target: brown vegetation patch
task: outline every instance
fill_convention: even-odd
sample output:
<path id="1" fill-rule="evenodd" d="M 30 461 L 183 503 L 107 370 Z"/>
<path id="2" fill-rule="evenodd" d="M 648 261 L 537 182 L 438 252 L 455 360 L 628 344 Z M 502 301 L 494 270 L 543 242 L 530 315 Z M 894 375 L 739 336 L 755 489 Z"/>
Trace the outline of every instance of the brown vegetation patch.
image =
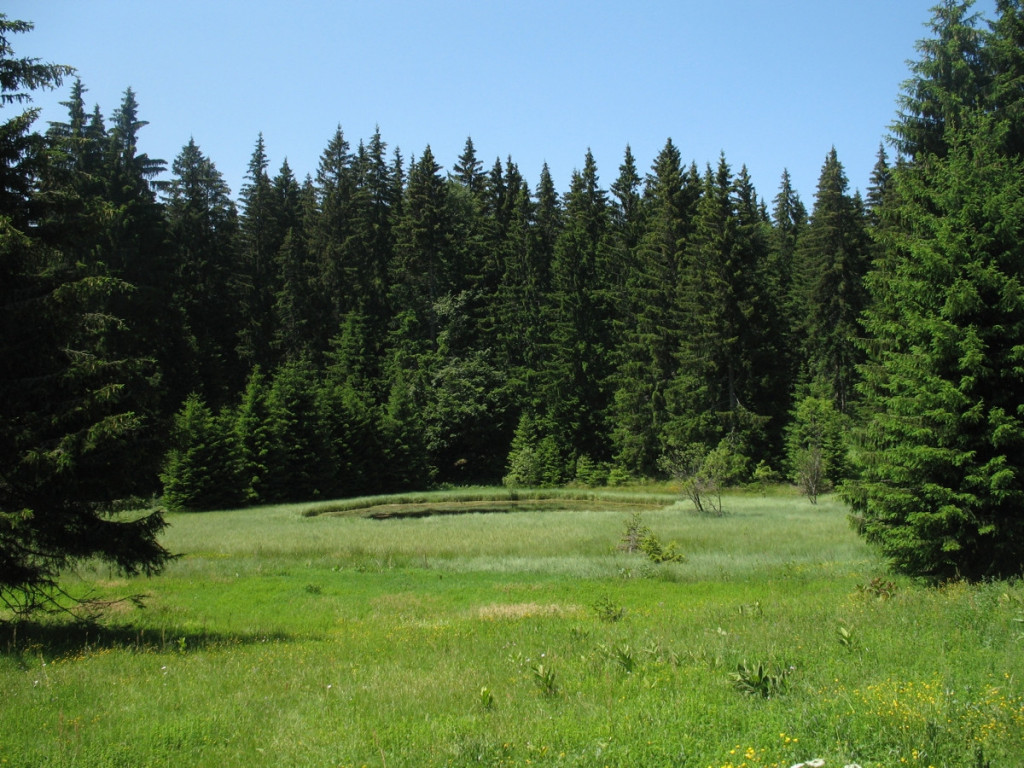
<path id="1" fill-rule="evenodd" d="M 586 510 L 634 510 L 638 508 L 659 508 L 663 505 L 615 501 L 566 499 L 549 499 L 547 500 L 514 500 L 428 503 L 386 504 L 358 509 L 346 510 L 345 514 L 380 520 L 399 518 L 420 518 L 433 516 L 467 514 L 506 513 L 518 511 L 554 511 L 571 509 Z"/>

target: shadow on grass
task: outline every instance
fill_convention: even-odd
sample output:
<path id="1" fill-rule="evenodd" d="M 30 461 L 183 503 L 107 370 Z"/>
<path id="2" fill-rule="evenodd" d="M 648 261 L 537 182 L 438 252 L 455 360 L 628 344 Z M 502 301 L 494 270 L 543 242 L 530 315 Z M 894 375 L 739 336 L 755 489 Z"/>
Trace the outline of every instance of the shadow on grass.
<path id="1" fill-rule="evenodd" d="M 120 650 L 138 653 L 186 652 L 199 650 L 270 643 L 292 642 L 294 638 L 290 635 L 278 632 L 228 633 L 183 630 L 174 627 L 158 628 L 129 625 L 105 625 L 95 622 L 47 620 L 21 620 L 12 622 L 0 622 L 0 656 L 16 660 L 31 657 L 34 663 L 41 655 L 45 658 L 57 658 L 104 650 Z"/>

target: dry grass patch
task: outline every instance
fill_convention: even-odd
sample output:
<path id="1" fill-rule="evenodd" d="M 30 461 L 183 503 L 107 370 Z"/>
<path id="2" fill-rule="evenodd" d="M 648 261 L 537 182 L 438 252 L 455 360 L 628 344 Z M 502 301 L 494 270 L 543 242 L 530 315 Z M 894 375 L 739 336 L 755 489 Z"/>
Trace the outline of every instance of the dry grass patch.
<path id="1" fill-rule="evenodd" d="M 491 604 L 480 608 L 478 614 L 480 619 L 488 621 L 511 620 L 543 616 L 550 617 L 560 617 L 580 615 L 584 610 L 579 606 L 574 605 L 564 606 L 556 604 L 543 605 L 531 602 L 529 603 L 499 604 Z"/>

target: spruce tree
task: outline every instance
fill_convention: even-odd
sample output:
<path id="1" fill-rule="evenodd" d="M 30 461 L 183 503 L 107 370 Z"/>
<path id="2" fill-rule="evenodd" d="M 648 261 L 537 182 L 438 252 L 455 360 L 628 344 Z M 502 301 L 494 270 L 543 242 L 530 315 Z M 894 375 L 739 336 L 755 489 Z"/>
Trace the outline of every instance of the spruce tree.
<path id="1" fill-rule="evenodd" d="M 739 411 L 740 419 L 732 429 L 746 430 L 745 447 L 748 458 L 755 463 L 779 455 L 782 447 L 782 436 L 788 416 L 791 380 L 786 358 L 785 299 L 778 290 L 777 263 L 772 259 L 770 221 L 753 185 L 746 167 L 742 167 L 734 183 L 733 194 L 736 209 L 738 266 L 736 277 L 740 307 L 738 355 L 741 374 Z"/>
<path id="2" fill-rule="evenodd" d="M 267 434 L 268 438 L 266 471 L 262 485 L 262 502 L 299 501 L 322 498 L 326 490 L 332 487 L 334 470 L 322 420 L 319 376 L 308 359 L 300 359 L 284 362 L 275 372 L 266 395 Z"/>
<path id="3" fill-rule="evenodd" d="M 452 237 L 452 225 L 448 200 L 448 187 L 428 145 L 419 161 L 413 164 L 403 200 L 402 212 L 395 229 L 395 256 L 392 268 L 391 303 L 405 315 L 408 321 L 403 332 L 409 342 L 426 343 L 428 348 L 435 350 L 441 330 L 437 314 L 436 302 L 454 289 L 464 276 L 457 274 Z M 412 331 L 413 337 L 408 339 L 408 331 Z"/>
<path id="4" fill-rule="evenodd" d="M 472 196 L 477 197 L 483 195 L 486 180 L 482 170 L 482 164 L 477 157 L 474 145 L 471 137 L 467 137 L 463 152 L 453 167 L 451 178 L 469 191 Z"/>
<path id="5" fill-rule="evenodd" d="M 878 235 L 883 248 L 866 280 L 871 302 L 864 317 L 866 362 L 860 367 L 864 422 L 855 447 L 861 477 L 845 489 L 862 532 L 903 572 L 936 580 L 955 578 L 981 579 L 1020 575 L 1024 561 L 1024 410 L 1021 405 L 1024 310 L 1020 278 L 1024 265 L 1021 224 L 1024 219 L 1024 165 L 1007 140 L 1019 118 L 993 64 L 979 73 L 977 63 L 999 61 L 1016 24 L 995 22 L 979 53 L 974 27 L 964 17 L 968 4 L 945 3 L 936 9 L 932 26 L 938 38 L 920 44 L 924 58 L 914 69 L 916 78 L 906 83 L 904 103 L 915 105 L 894 128 L 898 147 L 908 155 L 892 174 L 892 193 L 883 204 Z M 1018 18 L 1017 3 L 1000 3 L 1001 18 Z M 936 67 L 941 55 L 949 59 L 950 67 Z"/>
<path id="6" fill-rule="evenodd" d="M 379 351 L 383 346 L 390 320 L 391 311 L 388 304 L 390 266 L 394 257 L 394 227 L 401 207 L 402 181 L 389 167 L 385 156 L 386 146 L 377 129 L 367 145 L 360 144 L 353 163 L 356 180 L 353 203 L 351 253 L 345 255 L 351 257 L 354 282 L 347 284 L 351 293 L 345 305 L 351 307 L 348 313 L 355 312 L 365 319 L 365 343 L 369 350 Z M 379 370 L 369 378 L 380 379 Z M 384 355 L 376 354 L 375 359 L 381 359 Z"/>
<path id="7" fill-rule="evenodd" d="M 44 138 L 29 131 L 37 112 L 27 108 L 0 121 L 0 349 L 4 360 L 0 377 L 0 601 L 18 613 L 61 604 L 64 595 L 57 581 L 62 570 L 95 557 L 128 574 L 157 572 L 170 556 L 157 539 L 165 524 L 161 512 L 123 516 L 112 512 L 112 501 L 145 489 L 145 467 L 152 453 L 139 398 L 148 390 L 146 361 L 110 353 L 126 347 L 123 321 L 110 311 L 118 298 L 132 289 L 123 281 L 93 272 L 42 239 L 42 233 L 28 225 L 36 217 L 47 217 L 46 201 L 32 194 L 37 175 L 57 172 L 47 168 Z M 0 15 L 0 109 L 27 103 L 33 89 L 58 87 L 71 68 L 13 56 L 10 36 L 31 30 L 32 25 Z"/>
<path id="8" fill-rule="evenodd" d="M 601 289 L 607 274 L 607 261 L 610 242 L 610 213 L 606 193 L 598 184 L 597 166 L 592 154 L 588 150 L 582 170 L 575 172 L 565 202 L 564 223 L 556 241 L 551 271 L 551 291 L 549 299 L 550 344 L 541 383 L 546 408 L 564 455 L 572 460 L 584 455 L 597 460 L 607 460 L 609 456 L 605 420 L 609 400 L 608 375 L 610 316 L 607 300 Z"/>
<path id="9" fill-rule="evenodd" d="M 353 311 L 343 319 L 340 331 L 332 340 L 320 393 L 320 410 L 329 459 L 335 469 L 330 492 L 338 496 L 348 496 L 389 490 L 382 485 L 386 458 L 378 425 L 380 415 L 375 403 L 375 373 L 377 366 L 374 353 L 367 341 L 369 322 L 365 316 Z"/>
<path id="10" fill-rule="evenodd" d="M 227 185 L 211 160 L 202 153 L 194 140 L 190 140 L 175 159 L 172 166 L 173 176 L 167 188 L 165 202 L 167 229 L 174 266 L 173 303 L 180 314 L 190 353 L 188 361 L 178 361 L 190 369 L 189 388 L 203 393 L 203 399 L 217 408 L 234 396 L 242 381 L 235 352 L 235 338 L 238 319 L 236 308 L 230 299 L 237 233 L 237 213 Z"/>
<path id="11" fill-rule="evenodd" d="M 943 156 L 948 149 L 946 128 L 955 131 L 962 125 L 962 118 L 984 106 L 991 78 L 986 68 L 982 51 L 985 43 L 983 32 L 977 27 L 978 15 L 971 12 L 975 0 L 943 0 L 934 7 L 930 26 L 932 36 L 918 42 L 919 59 L 911 63 L 912 78 L 905 81 L 899 98 L 900 110 L 898 118 L 891 127 L 892 137 L 898 150 L 905 157 L 922 159 L 930 155 Z"/>
<path id="12" fill-rule="evenodd" d="M 982 52 L 990 78 L 990 89 L 986 96 L 986 104 L 989 111 L 997 111 L 1006 129 L 1002 137 L 1003 153 L 1009 156 L 1018 156 L 1024 153 L 1024 9 L 1019 0 L 996 0 L 997 15 L 985 40 L 985 46 Z"/>
<path id="13" fill-rule="evenodd" d="M 737 223 L 732 195 L 733 173 L 723 154 L 714 172 L 709 165 L 704 175 L 702 194 L 696 210 L 692 233 L 688 239 L 684 266 L 680 273 L 681 336 L 674 379 L 670 388 L 665 439 L 667 445 L 678 448 L 697 443 L 713 446 L 729 432 L 728 416 L 741 406 L 739 341 L 742 315 L 740 285 L 735 279 L 738 275 Z"/>
<path id="14" fill-rule="evenodd" d="M 230 508 L 240 505 L 245 499 L 241 472 L 240 453 L 236 438 L 233 415 L 227 408 L 218 414 L 213 412 L 199 395 L 190 395 L 175 418 L 171 438 L 171 444 L 161 476 L 164 503 L 172 510 L 185 511 L 200 511 Z"/>
<path id="15" fill-rule="evenodd" d="M 848 183 L 842 166 L 833 147 L 823 164 L 810 223 L 800 239 L 794 272 L 795 305 L 802 339 L 804 382 L 819 376 L 828 382 L 839 410 L 844 413 L 848 411 L 855 395 L 856 367 L 862 357 L 856 340 L 863 335 L 859 318 L 867 303 L 863 281 L 872 255 L 863 208 L 858 198 L 848 195 Z"/>
<path id="16" fill-rule="evenodd" d="M 1019 158 L 1006 158 L 996 148 L 1002 136 L 988 117 L 980 117 L 969 133 L 947 137 L 950 149 L 943 161 L 902 168 L 894 175 L 899 206 L 890 213 L 902 224 L 885 230 L 887 255 L 868 279 L 873 302 L 864 322 L 871 339 L 862 371 L 866 421 L 858 449 L 862 478 L 848 493 L 868 539 L 877 543 L 898 570 L 935 579 L 1002 577 L 1021 573 L 1024 557 L 1024 427 L 1020 397 L 1023 386 L 1020 349 L 1024 348 L 1024 301 L 1019 276 L 1024 267 L 1020 222 L 1024 220 L 1024 166 Z"/>
<path id="17" fill-rule="evenodd" d="M 768 277 L 772 284 L 780 309 L 779 321 L 783 338 L 782 346 L 778 351 L 781 357 L 778 363 L 784 367 L 789 381 L 796 381 L 801 359 L 799 351 L 802 346 L 802 306 L 794 289 L 794 274 L 797 263 L 796 252 L 808 222 L 807 211 L 792 184 L 788 170 L 784 170 L 777 194 L 773 200 Z"/>
<path id="18" fill-rule="evenodd" d="M 666 392 L 676 373 L 675 354 L 680 342 L 679 334 L 680 320 L 677 291 L 682 258 L 700 191 L 696 174 L 684 171 L 679 151 L 670 139 L 658 155 L 648 176 L 642 200 L 645 226 L 625 275 L 624 291 L 620 300 L 619 333 L 613 404 L 611 408 L 612 434 L 616 463 L 625 474 L 650 477 L 657 473 L 657 462 L 662 450 L 663 428 L 667 419 Z"/>
<path id="19" fill-rule="evenodd" d="M 501 366 L 519 393 L 520 402 L 535 390 L 536 375 L 540 364 L 540 349 L 546 338 L 546 330 L 541 319 L 549 264 L 542 260 L 534 220 L 535 207 L 526 183 L 521 181 L 516 185 L 514 197 L 510 204 L 510 222 L 505 244 L 504 269 L 495 302 L 497 306 L 497 333 L 501 356 Z"/>
<path id="20" fill-rule="evenodd" d="M 274 305 L 279 283 L 276 256 L 284 235 L 280 230 L 279 201 L 288 197 L 284 194 L 276 194 L 267 170 L 268 162 L 264 140 L 260 133 L 249 163 L 247 173 L 241 190 L 240 201 L 238 264 L 234 272 L 234 283 L 241 316 L 238 335 L 237 353 L 242 363 L 250 368 L 258 365 L 268 370 L 274 367 L 277 357 L 273 352 L 274 326 Z"/>
<path id="21" fill-rule="evenodd" d="M 373 278 L 358 233 L 364 225 L 357 195 L 358 171 L 348 143 L 339 125 L 321 156 L 315 179 L 316 211 L 308 225 L 310 255 L 317 265 L 315 283 L 307 287 L 307 302 L 319 317 L 319 322 L 328 337 L 336 333 L 345 315 L 365 304 Z"/>

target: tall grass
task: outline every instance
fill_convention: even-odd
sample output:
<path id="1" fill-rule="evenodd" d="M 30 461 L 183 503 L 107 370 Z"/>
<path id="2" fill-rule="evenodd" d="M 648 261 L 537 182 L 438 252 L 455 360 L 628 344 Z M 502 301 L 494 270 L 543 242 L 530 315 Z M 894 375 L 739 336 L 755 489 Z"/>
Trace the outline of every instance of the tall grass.
<path id="1" fill-rule="evenodd" d="M 1024 588 L 1014 583 L 926 588 L 886 575 L 882 564 L 847 527 L 845 509 L 832 499 L 813 506 L 792 496 L 729 496 L 726 518 L 699 518 L 657 493 L 661 505 L 644 507 L 643 520 L 663 541 L 676 540 L 687 561 L 661 565 L 617 549 L 628 512 L 598 503 L 565 509 L 373 520 L 351 514 L 306 515 L 308 505 L 173 516 L 164 542 L 181 556 L 158 579 L 125 582 L 101 569 L 87 569 L 67 582 L 71 589 L 90 587 L 109 597 L 146 590 L 150 596 L 144 611 L 125 605 L 99 628 L 46 622 L 0 631 L 0 677 L 7 697 L 0 713 L 1 766 L 471 766 L 785 766 L 819 757 L 829 766 L 1015 766 L 1024 746 L 1024 695 L 1019 658 L 1024 630 Z M 787 681 L 766 698 L 742 694 L 733 678 L 759 664 Z"/>

